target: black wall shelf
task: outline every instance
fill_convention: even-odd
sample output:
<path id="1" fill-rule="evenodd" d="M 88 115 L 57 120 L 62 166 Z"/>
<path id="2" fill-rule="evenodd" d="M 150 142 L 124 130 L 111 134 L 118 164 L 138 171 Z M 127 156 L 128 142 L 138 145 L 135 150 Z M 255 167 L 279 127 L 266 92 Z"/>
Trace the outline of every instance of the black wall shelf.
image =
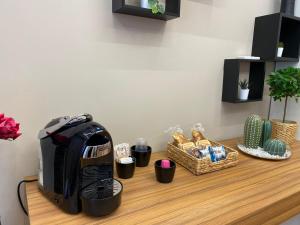
<path id="1" fill-rule="evenodd" d="M 180 0 L 166 0 L 166 7 L 165 12 L 163 15 L 159 14 L 153 14 L 151 10 L 139 7 L 138 6 L 128 5 L 125 2 L 125 0 L 112 0 L 112 9 L 114 13 L 118 13 L 131 15 L 150 18 L 155 19 L 163 20 L 165 21 L 173 19 L 180 17 Z"/>
<path id="2" fill-rule="evenodd" d="M 223 86 L 222 101 L 232 103 L 244 103 L 249 102 L 262 101 L 263 97 L 265 73 L 265 65 L 266 61 L 273 61 L 276 69 L 276 62 L 299 62 L 300 44 L 300 18 L 298 17 L 286 15 L 282 13 L 277 13 L 269 15 L 263 16 L 255 18 L 255 24 L 253 40 L 252 56 L 257 56 L 261 58 L 261 60 L 231 59 L 226 59 L 224 65 Z M 240 75 L 241 63 L 250 63 L 249 75 L 250 91 L 248 100 L 244 101 L 238 99 L 238 95 Z M 280 42 L 284 42 L 284 49 L 282 57 L 277 57 L 278 45 Z"/>
<path id="3" fill-rule="evenodd" d="M 264 60 L 278 62 L 295 62 L 299 61 L 300 34 L 300 18 L 298 17 L 290 16 L 280 13 L 273 14 L 259 17 L 255 18 L 255 24 L 253 41 L 252 56 L 260 56 Z M 278 46 L 279 42 L 283 42 L 284 46 L 283 57 L 277 57 Z"/>
<path id="4" fill-rule="evenodd" d="M 265 62 L 261 60 L 257 60 L 235 59 L 226 59 L 224 65 L 223 86 L 222 101 L 232 103 L 244 103 L 249 102 L 262 101 L 263 97 L 264 86 L 265 72 Z M 251 85 L 248 100 L 240 100 L 238 97 L 239 82 L 240 78 L 240 73 L 241 63 L 246 63 L 250 64 L 249 75 L 249 82 Z"/>

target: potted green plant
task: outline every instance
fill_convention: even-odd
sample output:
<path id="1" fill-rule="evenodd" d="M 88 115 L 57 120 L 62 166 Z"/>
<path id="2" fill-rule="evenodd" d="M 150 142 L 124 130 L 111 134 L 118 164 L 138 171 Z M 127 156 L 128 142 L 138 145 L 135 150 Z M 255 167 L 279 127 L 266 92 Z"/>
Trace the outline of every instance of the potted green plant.
<path id="1" fill-rule="evenodd" d="M 285 43 L 281 42 L 277 45 L 278 50 L 277 51 L 277 57 L 282 57 L 284 49 L 284 44 Z"/>
<path id="2" fill-rule="evenodd" d="M 282 140 L 289 144 L 293 143 L 295 141 L 298 124 L 294 121 L 290 121 L 286 120 L 287 106 L 289 98 L 294 98 L 297 103 L 300 96 L 300 68 L 287 67 L 289 68 L 281 69 L 276 71 L 271 73 L 271 74 L 267 80 L 268 86 L 269 84 L 270 96 L 276 101 L 280 101 L 285 100 L 283 118 L 282 120 L 272 120 L 272 124 L 273 128 L 272 134 L 273 138 L 281 139 Z"/>
<path id="3" fill-rule="evenodd" d="M 242 100 L 248 100 L 249 92 L 250 91 L 249 88 L 249 83 L 247 79 L 246 79 L 239 81 L 239 99 Z"/>
<path id="4" fill-rule="evenodd" d="M 165 12 L 165 4 L 161 3 L 160 0 L 148 0 L 148 3 L 151 9 L 153 14 L 164 14 Z"/>

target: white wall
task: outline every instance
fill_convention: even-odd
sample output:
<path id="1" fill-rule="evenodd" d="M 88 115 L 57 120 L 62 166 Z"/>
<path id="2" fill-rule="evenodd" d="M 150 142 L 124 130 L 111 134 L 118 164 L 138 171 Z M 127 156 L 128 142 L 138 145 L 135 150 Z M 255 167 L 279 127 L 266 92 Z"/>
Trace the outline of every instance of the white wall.
<path id="1" fill-rule="evenodd" d="M 6 195 L 8 199 L 0 202 L 0 213 L 5 225 L 22 224 L 22 214 L 15 199 L 15 189 L 18 180 L 25 176 L 37 173 L 37 132 L 52 118 L 64 115 L 72 115 L 84 112 L 89 112 L 110 131 L 115 142 L 132 142 L 138 137 L 146 137 L 155 150 L 164 150 L 167 141 L 163 131 L 170 126 L 180 124 L 188 131 L 194 122 L 202 122 L 206 128 L 208 136 L 217 139 L 231 138 L 241 135 L 244 120 L 249 113 L 265 115 L 268 107 L 267 100 L 263 102 L 236 105 L 221 103 L 223 59 L 251 53 L 254 17 L 275 12 L 279 9 L 279 1 L 267 0 L 253 0 L 249 1 L 233 0 L 182 0 L 182 18 L 166 22 L 111 13 L 111 0 L 74 0 L 69 2 L 56 0 L 1 0 L 0 5 L 0 87 L 1 105 L 0 111 L 14 117 L 21 122 L 23 137 L 0 148 L 0 164 L 5 166 L 5 171 L 1 170 L 1 195 Z"/>

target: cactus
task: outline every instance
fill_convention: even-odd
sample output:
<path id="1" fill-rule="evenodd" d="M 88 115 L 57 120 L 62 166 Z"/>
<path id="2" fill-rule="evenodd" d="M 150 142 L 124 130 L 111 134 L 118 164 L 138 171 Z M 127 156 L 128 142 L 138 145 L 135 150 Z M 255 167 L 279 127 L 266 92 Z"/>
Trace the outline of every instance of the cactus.
<path id="1" fill-rule="evenodd" d="M 260 116 L 254 115 L 252 115 L 248 117 L 245 123 L 244 132 L 244 143 L 245 147 L 250 148 L 257 149 L 260 143 L 262 132 L 263 121 Z"/>
<path id="2" fill-rule="evenodd" d="M 264 148 L 264 146 L 267 140 L 271 139 L 272 130 L 272 126 L 271 121 L 267 120 L 264 120 L 262 131 L 262 134 L 260 142 L 260 147 L 263 148 Z"/>
<path id="3" fill-rule="evenodd" d="M 265 151 L 272 155 L 284 156 L 283 155 L 285 154 L 286 150 L 286 144 L 280 140 L 276 139 L 268 139 L 270 140 L 266 141 L 264 148 Z"/>

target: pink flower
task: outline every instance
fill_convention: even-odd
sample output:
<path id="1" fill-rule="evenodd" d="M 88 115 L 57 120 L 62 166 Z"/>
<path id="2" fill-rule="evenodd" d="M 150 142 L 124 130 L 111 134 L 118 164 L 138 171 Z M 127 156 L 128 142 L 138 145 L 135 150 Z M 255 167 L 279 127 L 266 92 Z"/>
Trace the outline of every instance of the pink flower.
<path id="1" fill-rule="evenodd" d="M 4 114 L 0 113 L 0 139 L 5 139 L 3 140 L 11 139 L 15 140 L 17 138 L 22 134 L 20 133 L 19 132 L 20 128 L 20 124 L 16 122 L 13 118 L 5 117 Z"/>

